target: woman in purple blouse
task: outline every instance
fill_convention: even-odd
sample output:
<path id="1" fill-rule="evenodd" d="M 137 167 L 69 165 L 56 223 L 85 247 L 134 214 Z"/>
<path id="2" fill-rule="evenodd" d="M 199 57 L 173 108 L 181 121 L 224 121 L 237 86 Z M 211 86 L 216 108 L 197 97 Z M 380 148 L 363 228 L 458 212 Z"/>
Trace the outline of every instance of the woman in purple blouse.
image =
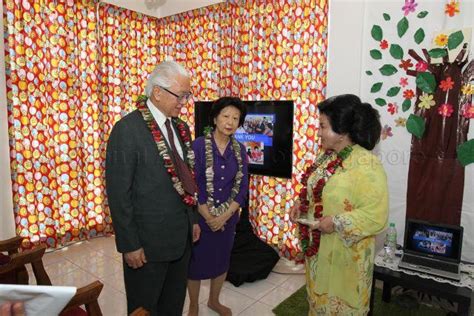
<path id="1" fill-rule="evenodd" d="M 189 269 L 188 280 L 188 289 L 190 300 L 190 306 L 188 315 L 198 315 L 199 307 L 199 293 L 201 280 L 211 279 L 208 307 L 215 311 L 220 315 L 231 315 L 231 310 L 219 302 L 219 295 L 229 267 L 230 257 L 233 245 L 236 225 L 239 219 L 239 208 L 244 205 L 248 193 L 247 156 L 244 146 L 238 142 L 233 135 L 239 126 L 243 124 L 246 113 L 245 104 L 237 97 L 222 97 L 214 103 L 210 115 L 210 121 L 213 127 L 213 131 L 207 135 L 196 139 L 193 144 L 193 148 L 195 155 L 195 172 L 198 189 L 199 215 L 200 213 L 199 224 L 201 228 L 201 235 L 199 241 L 194 244 Z"/>

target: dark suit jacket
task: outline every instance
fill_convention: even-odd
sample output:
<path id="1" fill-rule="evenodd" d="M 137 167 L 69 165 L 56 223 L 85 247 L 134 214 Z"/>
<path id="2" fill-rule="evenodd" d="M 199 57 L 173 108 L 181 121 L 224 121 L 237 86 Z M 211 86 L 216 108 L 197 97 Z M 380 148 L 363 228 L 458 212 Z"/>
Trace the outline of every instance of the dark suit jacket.
<path id="1" fill-rule="evenodd" d="M 106 168 L 106 189 L 116 237 L 117 250 L 122 253 L 130 252 L 143 247 L 148 261 L 171 261 L 180 257 L 183 253 L 192 229 L 192 224 L 196 222 L 195 210 L 191 207 L 186 206 L 174 188 L 170 177 L 164 167 L 164 162 L 158 152 L 157 146 L 140 112 L 135 110 L 116 123 L 111 132 L 107 147 Z M 181 143 L 186 158 L 186 147 Z"/>

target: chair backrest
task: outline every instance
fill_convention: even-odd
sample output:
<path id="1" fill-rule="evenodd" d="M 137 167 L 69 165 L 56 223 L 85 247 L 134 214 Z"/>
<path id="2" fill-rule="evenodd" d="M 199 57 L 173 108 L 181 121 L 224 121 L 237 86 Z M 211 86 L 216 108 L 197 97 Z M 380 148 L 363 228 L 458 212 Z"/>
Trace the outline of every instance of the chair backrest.
<path id="1" fill-rule="evenodd" d="M 14 238 L 4 241 L 0 241 L 0 251 L 7 251 L 12 259 L 8 263 L 0 266 L 0 276 L 17 271 L 26 271 L 25 264 L 31 264 L 37 283 L 37 285 L 52 285 L 43 263 L 42 258 L 46 250 L 46 245 L 38 245 L 35 249 L 18 252 L 18 247 L 21 243 L 21 238 Z M 60 314 L 63 315 L 74 314 L 73 310 L 85 305 L 88 316 L 103 316 L 98 303 L 98 298 L 103 287 L 103 283 L 99 281 L 95 281 L 87 285 L 77 289 L 76 293 Z M 17 275 L 17 284 L 28 284 L 28 277 L 26 277 L 26 283 L 23 275 Z M 16 249 L 13 248 L 16 243 Z M 27 271 L 25 276 L 28 276 Z"/>
<path id="2" fill-rule="evenodd" d="M 23 264 L 14 270 L 8 269 L 9 272 L 5 271 L 0 275 L 4 277 L 0 277 L 0 283 L 3 281 L 7 283 L 20 284 L 29 284 L 29 279 L 28 272 Z M 0 252 L 4 258 L 3 259 L 7 258 L 7 260 L 1 260 L 4 261 L 11 261 L 11 256 L 18 253 L 18 250 L 22 242 L 22 238 L 18 236 L 11 238 L 6 240 L 0 241 Z M 8 256 L 3 255 L 3 252 L 7 252 Z"/>
<path id="3" fill-rule="evenodd" d="M 0 252 L 8 252 L 9 255 L 11 255 L 15 253 L 17 253 L 22 241 L 22 238 L 18 236 L 16 236 L 12 238 L 6 240 L 0 241 Z"/>

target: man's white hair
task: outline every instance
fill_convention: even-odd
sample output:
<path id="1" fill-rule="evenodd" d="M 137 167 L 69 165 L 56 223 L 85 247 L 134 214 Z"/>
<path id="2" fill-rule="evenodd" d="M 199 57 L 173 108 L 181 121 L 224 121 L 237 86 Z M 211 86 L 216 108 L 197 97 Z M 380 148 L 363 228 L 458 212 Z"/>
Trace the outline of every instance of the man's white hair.
<path id="1" fill-rule="evenodd" d="M 149 77 L 145 89 L 146 96 L 150 98 L 154 86 L 161 86 L 165 88 L 170 88 L 176 81 L 175 79 L 177 75 L 183 76 L 189 79 L 190 75 L 189 72 L 181 65 L 174 61 L 164 61 L 157 65 Z"/>

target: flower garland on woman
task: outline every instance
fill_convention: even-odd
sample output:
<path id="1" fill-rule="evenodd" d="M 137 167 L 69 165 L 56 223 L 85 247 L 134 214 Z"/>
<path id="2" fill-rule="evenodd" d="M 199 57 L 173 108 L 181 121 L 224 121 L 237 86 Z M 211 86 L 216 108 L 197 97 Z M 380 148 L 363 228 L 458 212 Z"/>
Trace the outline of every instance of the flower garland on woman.
<path id="1" fill-rule="evenodd" d="M 232 134 L 230 137 L 230 141 L 233 154 L 237 161 L 238 166 L 238 170 L 236 174 L 229 198 L 218 206 L 215 206 L 214 191 L 214 158 L 212 140 L 213 136 L 212 133 L 208 133 L 205 137 L 205 149 L 206 171 L 206 189 L 208 197 L 207 204 L 209 208 L 209 212 L 214 216 L 219 216 L 226 212 L 232 202 L 240 191 L 240 187 L 243 176 L 242 168 L 243 169 L 242 157 L 240 154 L 241 148 L 239 143 Z"/>
<path id="2" fill-rule="evenodd" d="M 303 217 L 313 217 L 315 219 L 321 219 L 323 210 L 322 197 L 322 193 L 326 183 L 339 167 L 342 167 L 343 160 L 347 158 L 352 151 L 352 146 L 347 146 L 339 153 L 329 150 L 320 155 L 314 164 L 309 167 L 303 175 L 301 182 L 304 188 L 299 193 L 300 205 L 299 209 Z M 321 231 L 316 229 L 310 231 L 310 226 L 303 224 L 299 224 L 300 238 L 301 243 L 304 254 L 308 257 L 314 256 L 318 252 L 320 243 Z M 308 193 L 307 186 L 309 178 L 314 176 L 315 184 L 310 195 Z M 312 216 L 309 216 L 310 197 L 312 198 L 314 203 L 314 211 Z"/>

